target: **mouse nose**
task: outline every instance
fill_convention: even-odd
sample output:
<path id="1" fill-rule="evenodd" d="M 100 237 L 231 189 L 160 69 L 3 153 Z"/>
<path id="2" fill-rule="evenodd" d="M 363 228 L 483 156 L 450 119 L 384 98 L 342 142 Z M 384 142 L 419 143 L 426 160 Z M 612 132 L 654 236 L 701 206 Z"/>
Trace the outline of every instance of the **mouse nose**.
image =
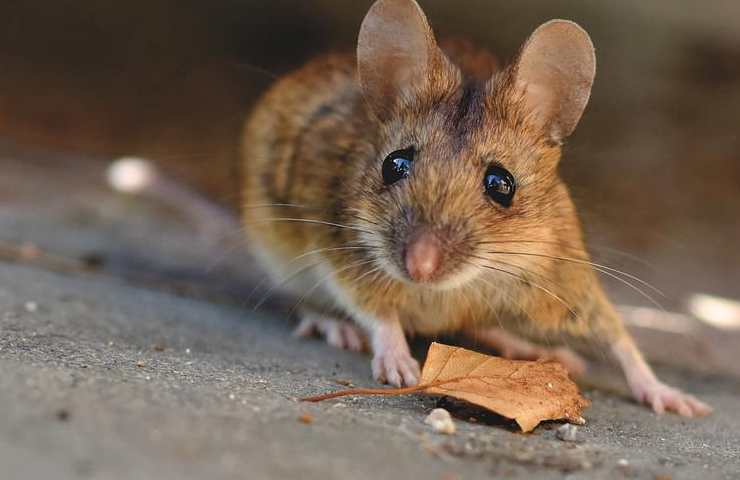
<path id="1" fill-rule="evenodd" d="M 418 282 L 425 282 L 431 280 L 441 265 L 441 248 L 439 240 L 436 235 L 430 232 L 422 232 L 411 239 L 407 246 L 405 254 L 405 263 L 406 269 L 411 278 Z"/>

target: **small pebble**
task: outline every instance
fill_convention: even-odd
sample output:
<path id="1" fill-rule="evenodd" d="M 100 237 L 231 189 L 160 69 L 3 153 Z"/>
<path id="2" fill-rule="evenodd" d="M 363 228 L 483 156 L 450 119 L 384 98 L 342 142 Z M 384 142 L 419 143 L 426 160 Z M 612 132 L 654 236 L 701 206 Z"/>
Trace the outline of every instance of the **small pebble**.
<path id="1" fill-rule="evenodd" d="M 313 416 L 307 413 L 305 413 L 298 417 L 298 419 L 301 423 L 308 424 L 312 424 L 314 420 Z"/>
<path id="2" fill-rule="evenodd" d="M 456 427 L 454 422 L 451 417 L 450 413 L 446 410 L 442 408 L 435 408 L 426 418 L 424 422 L 428 425 L 430 425 L 435 432 L 451 435 L 456 433 Z"/>
<path id="3" fill-rule="evenodd" d="M 26 311 L 30 313 L 36 312 L 38 309 L 38 305 L 36 302 L 31 301 L 27 302 L 26 302 L 24 306 Z"/>
<path id="4" fill-rule="evenodd" d="M 235 400 L 236 396 L 232 393 L 230 394 L 229 394 L 228 398 L 231 400 Z"/>
<path id="5" fill-rule="evenodd" d="M 574 425 L 569 424 L 565 424 L 558 428 L 556 432 L 556 436 L 559 440 L 567 442 L 577 442 L 577 437 L 578 427 Z"/>
<path id="6" fill-rule="evenodd" d="M 617 461 L 617 465 L 620 467 L 628 467 L 629 465 L 629 461 L 626 459 L 620 459 Z"/>

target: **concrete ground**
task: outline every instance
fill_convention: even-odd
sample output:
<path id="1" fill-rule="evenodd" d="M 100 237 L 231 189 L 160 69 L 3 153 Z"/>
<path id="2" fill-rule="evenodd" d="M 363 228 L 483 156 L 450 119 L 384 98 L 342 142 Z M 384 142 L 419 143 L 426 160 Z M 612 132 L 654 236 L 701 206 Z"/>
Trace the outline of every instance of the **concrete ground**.
<path id="1" fill-rule="evenodd" d="M 518 434 L 509 422 L 458 403 L 426 397 L 350 398 L 317 404 L 302 404 L 297 398 L 343 387 L 338 382 L 372 386 L 367 356 L 334 350 L 318 341 L 292 339 L 285 309 L 270 303 L 254 313 L 246 300 L 258 275 L 237 248 L 215 250 L 202 242 L 179 213 L 146 200 L 125 198 L 107 192 L 97 163 L 66 168 L 63 158 L 23 152 L 5 144 L 0 153 L 0 400 L 0 479 L 148 478 L 351 479 L 588 478 L 690 479 L 739 478 L 740 472 L 740 377 L 732 360 L 740 340 L 696 325 L 695 335 L 677 334 L 644 327 L 635 329 L 651 357 L 664 361 L 658 369 L 663 378 L 697 394 L 717 409 L 709 418 L 689 420 L 670 415 L 659 417 L 616 393 L 624 388 L 613 370 L 593 376 L 588 384 L 610 385 L 606 392 L 587 387 L 584 394 L 593 401 L 575 444 L 556 439 L 557 423 L 541 425 L 533 434 Z M 451 436 L 435 435 L 422 420 L 440 401 L 457 417 L 458 434 Z"/>

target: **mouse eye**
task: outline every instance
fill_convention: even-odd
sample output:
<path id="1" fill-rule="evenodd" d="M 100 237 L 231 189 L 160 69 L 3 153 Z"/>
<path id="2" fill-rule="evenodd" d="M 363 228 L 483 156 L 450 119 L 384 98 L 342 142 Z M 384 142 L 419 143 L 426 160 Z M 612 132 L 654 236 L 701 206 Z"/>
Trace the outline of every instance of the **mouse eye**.
<path id="1" fill-rule="evenodd" d="M 487 170 L 484 177 L 484 187 L 487 195 L 497 203 L 505 207 L 510 207 L 516 190 L 516 182 L 512 174 L 502 167 L 492 165 Z"/>
<path id="2" fill-rule="evenodd" d="M 382 168 L 382 174 L 385 185 L 391 185 L 409 176 L 413 165 L 414 155 L 415 152 L 413 147 L 396 151 L 388 155 L 384 161 Z"/>

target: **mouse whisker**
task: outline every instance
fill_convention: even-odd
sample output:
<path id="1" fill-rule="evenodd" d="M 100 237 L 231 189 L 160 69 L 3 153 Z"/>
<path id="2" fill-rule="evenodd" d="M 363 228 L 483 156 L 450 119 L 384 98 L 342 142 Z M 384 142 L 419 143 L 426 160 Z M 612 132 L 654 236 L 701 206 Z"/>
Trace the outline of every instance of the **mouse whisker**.
<path id="1" fill-rule="evenodd" d="M 321 210 L 320 208 L 303 205 L 288 203 L 264 203 L 262 204 L 252 204 L 244 205 L 240 208 L 247 210 L 259 209 L 268 208 L 292 208 L 314 210 Z"/>
<path id="2" fill-rule="evenodd" d="M 594 251 L 608 255 L 616 255 L 627 259 L 647 267 L 652 270 L 657 270 L 657 267 L 643 258 L 629 252 L 604 245 L 589 242 L 588 245 L 577 244 L 564 241 L 564 240 L 553 241 L 539 240 L 497 240 L 493 241 L 484 241 L 478 242 L 478 245 L 494 245 L 517 244 L 552 245 L 570 250 L 586 256 L 588 251 Z M 481 232 L 485 230 L 481 228 Z"/>
<path id="3" fill-rule="evenodd" d="M 276 283 L 270 286 L 260 300 L 253 306 L 253 311 L 258 310 L 276 290 L 283 287 L 302 274 L 313 268 L 314 268 L 328 261 L 328 259 L 323 259 L 311 264 L 302 266 L 301 268 L 297 269 Z"/>
<path id="4" fill-rule="evenodd" d="M 290 218 L 288 217 L 273 217 L 269 218 L 259 219 L 249 222 L 245 225 L 251 225 L 270 222 L 293 222 L 327 226 L 361 232 L 362 233 L 371 234 L 374 232 L 357 227 L 315 219 Z"/>
<path id="5" fill-rule="evenodd" d="M 509 254 L 520 255 L 535 256 L 574 263 L 579 263 L 608 271 L 612 273 L 622 275 L 643 285 L 661 296 L 665 296 L 665 293 L 650 283 L 632 274 L 604 264 L 594 262 L 584 258 L 577 258 L 557 256 L 533 252 L 517 252 L 496 250 L 485 252 L 491 254 Z M 485 242 L 491 244 L 520 243 L 519 241 L 513 242 L 505 242 Z M 538 242 L 529 242 L 533 244 Z M 483 243 L 478 244 L 482 245 Z"/>
<path id="6" fill-rule="evenodd" d="M 329 273 L 319 279 L 315 285 L 302 294 L 302 295 L 289 312 L 289 316 L 293 315 L 303 302 L 314 292 L 319 288 L 333 276 L 337 275 L 353 268 L 361 267 L 375 262 L 374 258 L 369 260 L 365 260 L 352 263 Z"/>
<path id="7" fill-rule="evenodd" d="M 313 206 L 288 203 L 266 203 L 262 204 L 256 204 L 246 205 L 241 208 L 251 210 L 256 209 L 279 208 L 288 208 L 303 209 L 307 210 L 329 212 L 329 209 Z M 341 213 L 352 218 L 361 220 L 369 224 L 380 226 L 380 223 L 369 219 L 362 215 L 362 211 L 355 208 L 348 208 Z M 354 212 L 356 213 L 349 213 Z"/>
<path id="8" fill-rule="evenodd" d="M 522 275 L 520 275 L 502 268 L 490 265 L 482 264 L 476 264 L 475 262 L 471 262 L 472 264 L 482 268 L 493 270 L 513 277 L 524 283 L 531 285 L 547 294 L 559 302 L 574 316 L 576 316 L 576 314 L 566 301 L 549 289 L 541 285 Z"/>
<path id="9" fill-rule="evenodd" d="M 651 284 L 635 276 L 617 269 L 585 260 L 534 253 L 524 252 L 498 251 L 489 251 L 488 254 L 503 255 L 513 255 L 526 256 L 551 259 L 557 261 L 567 262 L 591 267 L 595 270 L 616 280 L 640 294 L 658 308 L 665 312 L 665 308 L 653 297 L 642 289 L 620 275 L 633 280 L 649 288 L 665 298 L 665 294 Z"/>
<path id="10" fill-rule="evenodd" d="M 553 285 L 550 279 L 543 274 L 534 271 L 523 266 L 493 258 L 487 258 L 482 256 L 474 255 L 470 255 L 474 258 L 480 260 L 484 262 L 494 262 L 495 265 L 499 266 L 503 266 L 509 268 L 514 268 L 522 272 L 523 277 L 527 278 L 531 276 L 536 278 L 540 282 L 547 285 L 547 286 L 552 287 Z"/>
<path id="11" fill-rule="evenodd" d="M 526 337 L 536 334 L 538 338 L 543 339 L 541 330 L 535 326 L 536 322 L 532 321 L 531 316 L 529 321 L 524 322 L 522 317 L 518 315 L 508 318 L 514 318 L 517 325 L 514 330 Z M 499 329 L 506 331 L 510 331 L 513 327 L 504 325 L 495 310 L 493 310 L 489 300 L 485 300 L 491 310 L 493 316 L 494 314 Z M 492 288 L 496 289 L 496 285 L 489 280 L 482 278 L 479 279 Z M 544 338 L 548 345 L 548 347 L 551 343 L 549 339 Z"/>
<path id="12" fill-rule="evenodd" d="M 532 283 L 528 277 L 531 276 L 535 276 L 538 280 L 540 286 L 546 286 L 554 291 L 557 287 L 548 278 L 543 275 L 516 264 L 500 261 L 502 260 L 494 259 L 496 266 L 503 266 L 509 268 L 514 268 L 520 270 L 524 279 L 531 284 Z M 578 319 L 580 318 L 569 304 L 565 300 L 560 297 L 564 301 L 562 303 L 568 308 L 569 312 L 574 319 Z M 543 337 L 544 340 L 550 348 L 552 346 L 549 338 Z M 475 256 L 474 257 L 484 261 L 491 261 L 483 257 Z M 489 282 L 490 285 L 493 285 Z"/>
<path id="13" fill-rule="evenodd" d="M 351 284 L 355 285 L 359 284 L 362 280 L 371 275 L 377 276 L 377 274 L 381 272 L 382 268 L 381 266 L 376 266 L 351 281 Z"/>
<path id="14" fill-rule="evenodd" d="M 495 319 L 501 329 L 505 329 L 505 328 L 499 317 L 496 313 L 496 309 L 490 301 L 487 295 L 482 291 L 478 291 L 479 295 L 483 301 L 487 304 L 490 310 L 491 314 L 495 316 Z M 481 276 L 479 280 L 487 285 L 496 291 L 496 285 L 492 282 L 486 278 Z M 472 263 L 470 264 L 479 267 Z"/>
<path id="15" fill-rule="evenodd" d="M 348 244 L 344 246 L 325 248 L 321 248 L 309 251 L 295 257 L 288 261 L 285 265 L 288 266 L 293 264 L 302 259 L 313 255 L 347 251 L 352 250 L 363 250 L 370 251 L 376 248 L 372 246 L 362 246 L 354 244 Z M 264 275 L 262 279 L 252 290 L 246 300 L 247 304 L 250 302 L 254 294 L 270 280 L 269 276 Z M 282 281 L 278 283 L 278 287 L 282 286 Z"/>

